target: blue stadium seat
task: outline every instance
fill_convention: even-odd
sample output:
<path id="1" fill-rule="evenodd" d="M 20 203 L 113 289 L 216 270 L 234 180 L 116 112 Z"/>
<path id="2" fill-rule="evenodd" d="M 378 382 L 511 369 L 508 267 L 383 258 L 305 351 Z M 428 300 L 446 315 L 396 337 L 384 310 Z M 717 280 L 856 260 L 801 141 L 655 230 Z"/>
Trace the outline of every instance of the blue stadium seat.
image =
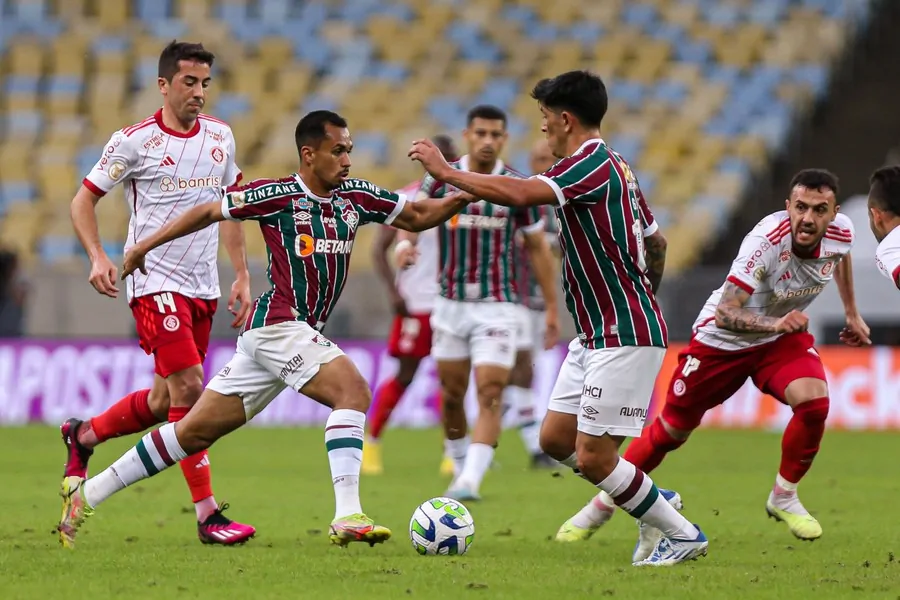
<path id="1" fill-rule="evenodd" d="M 473 104 L 489 104 L 497 106 L 504 110 L 508 110 L 518 98 L 520 94 L 519 89 L 519 84 L 515 80 L 499 78 L 487 82 L 484 89 L 474 100 Z"/>
<path id="2" fill-rule="evenodd" d="M 691 40 L 679 43 L 674 48 L 674 56 L 676 60 L 694 64 L 704 64 L 708 63 L 712 54 L 711 46 L 709 42 L 702 40 Z"/>
<path id="3" fill-rule="evenodd" d="M 388 158 L 390 153 L 390 144 L 386 135 L 379 132 L 361 132 L 353 135 L 354 151 L 371 156 L 376 159 L 376 164 L 384 164 Z"/>
<path id="4" fill-rule="evenodd" d="M 0 184 L 0 196 L 1 197 L 5 208 L 14 204 L 32 202 L 36 196 L 36 190 L 34 185 L 30 182 L 25 181 L 17 182 L 12 182 L 8 181 Z"/>
<path id="5" fill-rule="evenodd" d="M 323 40 L 315 38 L 311 36 L 296 37 L 293 42 L 294 56 L 299 59 L 309 63 L 317 70 L 321 70 L 327 67 L 332 56 L 332 50 Z"/>
<path id="6" fill-rule="evenodd" d="M 820 97 L 826 92 L 828 84 L 829 76 L 828 70 L 824 65 L 799 65 L 793 68 L 791 74 L 792 79 L 805 83 L 810 87 L 816 97 Z"/>
<path id="7" fill-rule="evenodd" d="M 620 17 L 625 24 L 641 28 L 647 30 L 658 21 L 658 15 L 654 6 L 647 4 L 633 3 L 625 6 Z"/>
<path id="8" fill-rule="evenodd" d="M 11 75 L 6 77 L 3 83 L 3 90 L 5 94 L 37 94 L 40 81 L 39 77 L 28 75 Z"/>
<path id="9" fill-rule="evenodd" d="M 556 41 L 560 36 L 559 29 L 554 25 L 550 23 L 538 22 L 536 21 L 525 24 L 523 33 L 526 38 L 532 42 L 544 44 Z"/>
<path id="10" fill-rule="evenodd" d="M 179 19 L 161 18 L 154 20 L 145 20 L 145 28 L 155 37 L 161 39 L 181 39 L 187 30 L 187 23 Z"/>
<path id="11" fill-rule="evenodd" d="M 613 150 L 622 155 L 629 163 L 638 164 L 639 158 L 642 153 L 645 141 L 640 137 L 624 133 L 615 136 L 615 138 L 609 141 Z M 643 189 L 645 183 L 644 178 L 640 178 L 640 182 Z"/>
<path id="12" fill-rule="evenodd" d="M 787 3 L 783 0 L 756 0 L 747 8 L 747 16 L 749 20 L 755 23 L 769 27 L 777 26 L 787 10 Z"/>
<path id="13" fill-rule="evenodd" d="M 516 22 L 522 24 L 529 24 L 538 21 L 537 15 L 535 13 L 531 8 L 526 6 L 513 4 L 514 5 L 507 5 L 502 9 L 501 18 L 506 21 Z"/>
<path id="14" fill-rule="evenodd" d="M 171 0 L 136 0 L 134 10 L 136 17 L 142 21 L 150 23 L 154 21 L 166 19 L 171 16 Z"/>
<path id="15" fill-rule="evenodd" d="M 80 182 L 83 175 L 89 172 L 97 163 L 104 149 L 101 145 L 100 147 L 88 147 L 81 150 L 78 154 L 76 159 L 77 171 L 79 175 L 78 180 Z"/>
<path id="16" fill-rule="evenodd" d="M 297 15 L 297 20 L 301 21 L 314 27 L 321 25 L 328 17 L 328 7 L 323 3 L 319 1 L 310 1 L 303 4 Z"/>
<path id="17" fill-rule="evenodd" d="M 384 62 L 372 64 L 369 70 L 373 78 L 399 84 L 406 80 L 409 75 L 409 71 L 406 66 L 398 63 L 390 62 Z"/>
<path id="18" fill-rule="evenodd" d="M 704 11 L 704 15 L 709 23 L 721 27 L 730 28 L 745 20 L 745 16 L 742 12 L 740 7 L 730 4 L 716 4 L 709 7 Z"/>
<path id="19" fill-rule="evenodd" d="M 19 0 L 17 1 L 10 1 L 7 9 L 10 20 L 19 23 L 32 23 L 39 22 L 46 19 L 48 11 L 48 2 L 45 0 Z M 0 10 L 1 15 L 3 10 Z"/>
<path id="20" fill-rule="evenodd" d="M 242 94 L 226 93 L 218 93 L 215 102 L 216 117 L 229 123 L 236 116 L 242 115 L 250 111 L 252 106 L 249 98 Z"/>
<path id="21" fill-rule="evenodd" d="M 680 25 L 672 23 L 661 23 L 659 24 L 654 24 L 652 28 L 648 33 L 655 39 L 665 41 L 673 45 L 678 45 L 688 43 L 689 39 L 683 27 Z"/>
<path id="22" fill-rule="evenodd" d="M 563 34 L 563 39 L 570 39 L 578 41 L 587 47 L 593 46 L 604 34 L 604 30 L 599 24 L 588 21 L 582 21 L 572 25 L 569 29 L 567 33 Z"/>
<path id="23" fill-rule="evenodd" d="M 217 8 L 214 12 L 216 16 L 227 24 L 233 29 L 237 28 L 249 18 L 246 2 L 239 0 L 223 0 L 217 4 Z"/>
<path id="24" fill-rule="evenodd" d="M 74 75 L 54 75 L 46 78 L 45 89 L 45 93 L 51 95 L 58 95 L 67 96 L 80 94 L 84 85 L 84 81 L 82 77 Z"/>
<path id="25" fill-rule="evenodd" d="M 481 43 L 482 33 L 480 28 L 477 24 L 465 21 L 455 21 L 448 26 L 446 38 L 451 41 L 460 46 L 473 45 Z"/>
<path id="26" fill-rule="evenodd" d="M 288 18 L 290 10 L 290 0 L 258 0 L 257 9 L 259 13 L 259 17 L 262 22 L 269 23 L 276 23 L 281 22 Z"/>
<path id="27" fill-rule="evenodd" d="M 617 80 L 610 86 L 610 93 L 619 101 L 623 102 L 631 109 L 635 109 L 639 107 L 644 100 L 645 94 L 644 86 L 638 82 L 623 80 Z"/>
<path id="28" fill-rule="evenodd" d="M 42 129 L 44 121 L 44 115 L 37 111 L 18 111 L 6 113 L 3 117 L 5 121 L 5 125 L 4 129 L 7 139 L 13 138 L 17 135 L 28 135 L 37 133 Z"/>
<path id="29" fill-rule="evenodd" d="M 333 98 L 324 94 L 314 93 L 305 97 L 303 103 L 303 111 L 304 113 L 316 110 L 326 110 L 337 111 L 339 108 L 339 103 Z"/>
<path id="30" fill-rule="evenodd" d="M 104 35 L 93 38 L 92 49 L 95 54 L 101 54 L 108 53 L 112 54 L 123 53 L 130 47 L 131 42 L 129 38 L 125 36 L 109 35 Z"/>
<path id="31" fill-rule="evenodd" d="M 655 86 L 651 95 L 652 99 L 675 105 L 684 101 L 687 95 L 687 86 L 682 82 L 667 80 L 661 80 Z"/>
<path id="32" fill-rule="evenodd" d="M 502 54 L 498 46 L 492 43 L 483 40 L 475 43 L 467 44 L 460 44 L 460 56 L 464 59 L 470 61 L 479 61 L 491 63 L 499 60 Z"/>
<path id="33" fill-rule="evenodd" d="M 60 236 L 43 236 L 38 243 L 38 254 L 43 262 L 47 263 L 51 263 L 70 258 L 76 255 L 77 247 L 77 242 L 74 237 Z M 122 254 L 120 249 L 119 254 Z"/>
<path id="34" fill-rule="evenodd" d="M 430 117 L 441 125 L 441 127 L 452 130 L 457 130 L 463 120 L 460 116 L 465 114 L 466 109 L 457 97 L 451 96 L 438 96 L 431 99 L 427 105 L 427 112 Z"/>

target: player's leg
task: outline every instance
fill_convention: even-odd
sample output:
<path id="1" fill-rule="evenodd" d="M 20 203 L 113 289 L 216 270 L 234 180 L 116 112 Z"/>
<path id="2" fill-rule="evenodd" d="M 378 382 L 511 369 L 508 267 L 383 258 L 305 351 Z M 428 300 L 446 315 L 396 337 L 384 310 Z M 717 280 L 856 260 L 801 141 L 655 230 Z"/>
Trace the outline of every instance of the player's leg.
<path id="1" fill-rule="evenodd" d="M 635 554 L 632 561 L 636 565 L 658 565 L 673 564 L 705 555 L 708 542 L 698 528 L 682 516 L 659 491 L 648 475 L 617 453 L 624 437 L 640 437 L 656 378 L 665 353 L 665 349 L 648 347 L 625 347 L 595 350 L 581 349 L 581 356 L 584 378 L 576 442 L 578 467 L 584 477 L 610 496 L 615 505 L 648 526 L 660 530 L 664 537 L 648 557 Z"/>
<path id="2" fill-rule="evenodd" d="M 773 342 L 753 380 L 759 388 L 792 407 L 793 415 L 783 434 L 781 461 L 774 485 L 767 500 L 766 508 L 769 516 L 786 523 L 793 534 L 801 540 L 814 540 L 822 535 L 821 525 L 807 510 L 799 500 L 797 489 L 800 481 L 809 470 L 820 446 L 829 409 L 828 389 L 823 366 L 813 347 L 813 338 L 809 333 L 785 335 Z"/>
<path id="3" fill-rule="evenodd" d="M 388 344 L 389 354 L 398 359 L 398 370 L 395 376 L 380 385 L 376 391 L 369 417 L 370 426 L 364 447 L 362 469 L 363 474 L 379 474 L 383 472 L 383 467 L 379 442 L 381 434 L 392 412 L 403 396 L 414 377 L 421 361 L 430 352 L 431 342 L 431 330 L 427 314 L 408 317 L 395 316 Z"/>
<path id="4" fill-rule="evenodd" d="M 531 331 L 530 315 L 531 311 L 522 306 L 523 321 L 527 321 L 517 333 L 517 350 L 514 366 L 510 375 L 509 384 L 503 392 L 504 402 L 514 414 L 516 418 L 516 425 L 523 443 L 530 457 L 532 468 L 557 468 L 558 464 L 540 449 L 540 423 L 536 417 L 533 388 L 534 368 L 533 370 L 534 356 L 531 349 L 534 345 Z"/>
<path id="5" fill-rule="evenodd" d="M 492 463 L 502 427 L 502 395 L 515 362 L 516 344 L 516 305 L 509 303 L 500 303 L 491 305 L 474 305 L 466 307 L 473 325 L 469 346 L 471 354 L 479 410 L 462 470 L 447 492 L 450 496 L 459 500 L 478 500 L 481 482 Z"/>
<path id="6" fill-rule="evenodd" d="M 61 542 L 65 547 L 73 547 L 76 533 L 86 517 L 91 515 L 97 506 L 122 489 L 156 474 L 196 453 L 204 451 L 218 439 L 244 424 L 249 413 L 247 406 L 266 405 L 284 386 L 246 354 L 239 340 L 238 351 L 226 367 L 211 382 L 191 411 L 179 423 L 169 423 L 148 433 L 131 449 L 104 471 L 86 481 L 68 477 L 64 482 L 64 502 L 62 518 L 58 528 Z M 220 527 L 213 528 L 212 537 L 222 541 L 239 537 L 246 542 L 246 532 L 223 523 Z"/>
<path id="7" fill-rule="evenodd" d="M 441 416 L 444 439 L 444 456 L 452 461 L 452 474 L 456 478 L 462 470 L 469 445 L 468 426 L 465 409 L 465 398 L 468 388 L 471 369 L 469 339 L 472 324 L 464 303 L 448 300 L 440 297 L 435 300 L 435 304 L 431 319 L 431 328 L 433 337 L 431 354 L 435 362 L 440 385 L 440 398 Z"/>
<path id="8" fill-rule="evenodd" d="M 697 342 L 693 342 L 678 354 L 678 362 L 670 377 L 666 399 L 659 416 L 638 437 L 629 443 L 623 458 L 645 473 L 651 473 L 664 459 L 668 453 L 681 447 L 701 422 L 706 412 L 726 400 L 739 390 L 751 373 L 757 357 L 752 353 L 731 353 L 717 352 Z M 607 493 L 601 491 L 569 521 L 574 532 L 571 537 L 586 539 L 610 519 L 616 505 Z M 650 527 L 641 526 L 637 553 L 638 557 L 649 555 L 658 542 L 661 532 Z M 672 506 L 679 510 L 683 507 L 680 495 L 670 490 L 659 490 Z"/>

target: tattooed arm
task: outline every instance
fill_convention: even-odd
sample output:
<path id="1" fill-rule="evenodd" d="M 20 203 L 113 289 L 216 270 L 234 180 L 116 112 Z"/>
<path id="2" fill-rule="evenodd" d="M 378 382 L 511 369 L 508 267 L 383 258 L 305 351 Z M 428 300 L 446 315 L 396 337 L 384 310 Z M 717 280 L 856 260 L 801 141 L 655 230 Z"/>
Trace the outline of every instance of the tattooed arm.
<path id="1" fill-rule="evenodd" d="M 737 333 L 784 333 L 804 331 L 808 328 L 808 316 L 799 311 L 792 311 L 782 318 L 756 314 L 749 310 L 744 308 L 744 304 L 749 300 L 750 294 L 746 291 L 731 281 L 726 281 L 723 293 L 716 310 L 715 321 L 717 327 Z"/>
<path id="2" fill-rule="evenodd" d="M 667 240 L 661 232 L 658 230 L 651 235 L 645 238 L 645 262 L 647 266 L 646 275 L 651 284 L 651 288 L 654 294 L 658 293 L 664 272 L 667 247 Z"/>

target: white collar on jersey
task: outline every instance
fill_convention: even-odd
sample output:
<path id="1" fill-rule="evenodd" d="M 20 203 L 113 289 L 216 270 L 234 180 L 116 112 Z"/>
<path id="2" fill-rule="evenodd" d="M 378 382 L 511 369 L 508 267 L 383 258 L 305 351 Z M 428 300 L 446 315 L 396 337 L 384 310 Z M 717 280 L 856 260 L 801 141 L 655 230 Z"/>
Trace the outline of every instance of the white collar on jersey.
<path id="1" fill-rule="evenodd" d="M 460 170 L 468 172 L 469 170 L 469 155 L 463 155 L 458 162 Z M 501 174 L 505 167 L 505 166 L 502 160 L 498 158 L 495 163 L 494 167 L 491 174 L 493 175 L 497 175 Z"/>
<path id="2" fill-rule="evenodd" d="M 605 141 L 601 138 L 593 138 L 584 142 L 571 156 L 576 155 L 580 153 L 584 150 L 586 146 L 593 143 L 597 143 L 605 145 Z"/>
<path id="3" fill-rule="evenodd" d="M 297 172 L 293 176 L 303 190 L 306 195 L 314 199 L 324 202 L 330 202 L 333 196 L 331 197 L 325 197 L 319 196 L 313 193 L 308 187 Z"/>

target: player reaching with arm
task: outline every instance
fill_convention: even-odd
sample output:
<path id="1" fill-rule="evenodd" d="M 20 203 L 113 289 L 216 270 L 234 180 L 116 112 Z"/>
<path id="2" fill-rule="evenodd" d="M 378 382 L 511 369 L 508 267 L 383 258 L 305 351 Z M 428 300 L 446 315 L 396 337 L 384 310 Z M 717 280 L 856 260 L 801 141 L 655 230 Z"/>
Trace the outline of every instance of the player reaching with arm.
<path id="1" fill-rule="evenodd" d="M 97 476 L 68 485 L 60 531 L 72 541 L 84 518 L 111 495 L 208 447 L 258 414 L 287 386 L 333 409 L 325 425 L 325 446 L 331 470 L 336 507 L 329 538 L 341 546 L 353 541 L 384 542 L 392 533 L 374 522 L 360 509 L 359 480 L 366 414 L 371 398 L 369 386 L 350 359 L 321 332 L 344 287 L 357 228 L 371 222 L 416 231 L 427 229 L 452 216 L 474 198 L 458 193 L 442 199 L 412 203 L 369 182 L 349 178 L 352 143 L 345 119 L 329 111 L 315 111 L 302 118 L 294 132 L 300 163 L 297 174 L 279 180 L 256 180 L 244 186 L 228 187 L 217 201 L 198 205 L 159 230 L 137 241 L 126 254 L 122 278 L 143 273 L 154 249 L 225 220 L 258 220 L 268 249 L 270 289 L 257 298 L 238 339 L 235 356 L 209 383 L 194 408 L 179 422 L 166 424 L 143 437 L 137 445 Z"/>
<path id="2" fill-rule="evenodd" d="M 392 412 L 413 380 L 422 359 L 430 354 L 432 339 L 432 333 L 429 320 L 437 290 L 437 228 L 422 232 L 417 248 L 421 256 L 414 266 L 394 272 L 387 255 L 397 237 L 397 229 L 383 225 L 379 230 L 372 252 L 373 262 L 388 291 L 395 314 L 388 342 L 388 352 L 399 361 L 397 374 L 379 386 L 375 393 L 371 410 L 369 432 L 364 446 L 362 474 L 379 474 L 383 472 L 380 442 L 380 436 Z M 444 134 L 431 138 L 448 160 L 456 160 L 457 154 L 452 139 Z M 418 192 L 422 181 L 417 181 L 399 191 L 412 200 Z"/>
<path id="3" fill-rule="evenodd" d="M 90 284 L 102 295 L 118 297 L 117 270 L 103 250 L 99 236 L 95 207 L 101 197 L 120 182 L 132 211 L 126 246 L 146 237 L 189 209 L 218 197 L 220 186 L 236 183 L 241 175 L 235 163 L 235 143 L 229 125 L 200 112 L 204 105 L 214 56 L 199 44 L 173 42 L 162 51 L 159 61 L 158 82 L 164 106 L 148 119 L 114 133 L 97 165 L 88 173 L 70 206 L 74 228 L 91 262 Z M 63 482 L 63 496 L 87 476 L 88 462 L 94 447 L 108 439 L 135 433 L 162 422 L 181 420 L 198 398 L 203 387 L 202 365 L 208 346 L 212 321 L 220 294 L 217 269 L 218 229 L 213 227 L 158 248 L 147 257 L 147 273 L 134 277 L 126 289 L 143 350 L 155 358 L 155 380 L 152 388 L 132 392 L 103 413 L 87 421 L 71 418 L 60 427 L 68 453 Z M 201 542 L 227 545 L 244 542 L 255 534 L 255 528 L 225 518 L 212 493 L 208 454 L 203 450 L 180 464 L 194 502 Z M 236 273 L 227 308 L 236 315 L 232 325 L 237 328 L 249 312 L 251 299 L 243 233 L 239 223 L 222 224 L 221 236 Z M 61 533 L 60 541 L 68 547 L 72 539 Z"/>
<path id="4" fill-rule="evenodd" d="M 519 207 L 554 205 L 559 221 L 566 303 L 579 335 L 572 343 L 555 385 L 541 431 L 541 447 L 554 458 L 571 467 L 613 498 L 614 503 L 641 521 L 664 532 L 664 536 L 648 556 L 633 556 L 634 565 L 669 565 L 705 555 L 708 543 L 703 533 L 678 512 L 644 472 L 627 459 L 618 457 L 618 449 L 625 437 L 640 437 L 655 379 L 667 348 L 667 328 L 649 280 L 645 258 L 645 239 L 659 229 L 643 202 L 638 183 L 627 163 L 600 139 L 600 127 L 609 100 L 602 79 L 586 71 L 574 71 L 539 81 L 532 93 L 543 115 L 542 128 L 558 162 L 545 174 L 522 180 L 465 172 L 450 168 L 427 140 L 416 141 L 409 154 L 437 179 L 497 204 Z"/>
<path id="5" fill-rule="evenodd" d="M 702 420 L 704 413 L 732 397 L 750 377 L 759 389 L 791 407 L 794 413 L 783 435 L 781 463 L 765 508 L 770 516 L 785 523 L 797 538 L 810 541 L 821 536 L 823 530 L 817 520 L 809 514 L 797 496 L 797 485 L 809 469 L 821 445 L 829 404 L 824 368 L 814 348 L 814 338 L 807 332 L 808 316 L 803 312 L 834 277 L 845 309 L 846 326 L 840 338 L 851 347 L 869 343 L 869 330 L 857 311 L 854 296 L 850 251 L 854 238 L 852 220 L 836 211 L 837 178 L 827 171 L 812 169 L 799 172 L 793 179 L 785 210 L 766 217 L 746 236 L 724 285 L 712 294 L 695 323 L 692 341 L 679 356 L 679 363 L 671 377 L 667 399 L 661 414 L 642 435 L 628 447 L 624 457 L 648 472 L 656 468 L 667 453 L 680 447 Z M 612 516 L 612 503 L 601 494 L 567 522 L 574 539 L 586 539 Z M 642 528 L 638 547 L 650 545 L 658 532 Z"/>
<path id="6" fill-rule="evenodd" d="M 440 266 L 439 273 L 440 295 L 436 298 L 431 320 L 434 338 L 432 354 L 436 362 L 442 390 L 442 418 L 445 436 L 445 451 L 454 462 L 454 479 L 445 495 L 460 500 L 478 500 L 481 482 L 492 462 L 501 429 L 502 395 L 515 362 L 518 294 L 513 275 L 514 236 L 520 231 L 547 304 L 547 339 L 554 345 L 558 332 L 551 253 L 543 232 L 544 225 L 536 207 L 509 208 L 485 201 L 469 204 L 462 213 L 439 227 Z M 507 138 L 505 113 L 496 107 L 483 105 L 469 110 L 464 135 L 469 152 L 447 168 L 458 172 L 493 173 L 498 179 L 522 179 L 521 175 L 506 166 L 499 157 Z M 470 443 L 464 401 L 473 369 L 479 412 Z M 419 196 L 423 199 L 445 196 L 451 188 L 440 178 L 425 176 Z M 416 252 L 416 240 L 409 237 L 410 245 L 397 254 L 400 265 L 410 264 Z M 438 151 L 442 164 L 449 164 Z M 430 149 L 438 149 L 429 141 Z"/>

